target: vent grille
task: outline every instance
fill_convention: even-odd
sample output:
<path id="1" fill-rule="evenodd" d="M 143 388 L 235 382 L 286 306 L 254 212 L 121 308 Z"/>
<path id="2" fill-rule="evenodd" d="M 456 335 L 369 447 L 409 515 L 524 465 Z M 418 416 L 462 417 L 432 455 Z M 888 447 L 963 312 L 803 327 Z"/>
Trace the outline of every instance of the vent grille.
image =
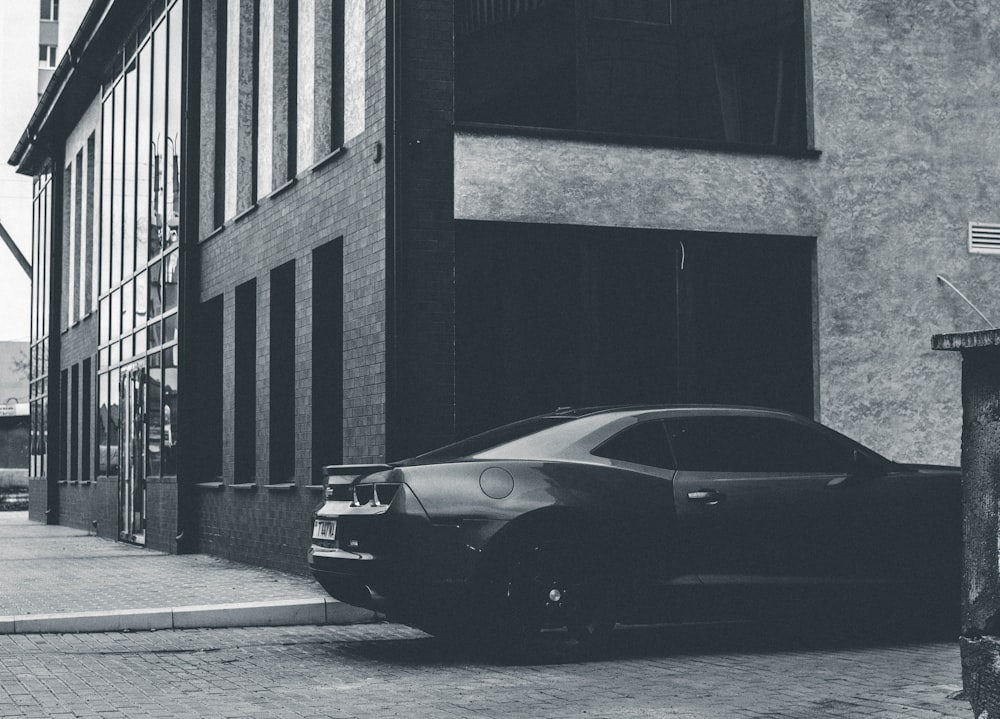
<path id="1" fill-rule="evenodd" d="M 969 222 L 969 251 L 972 253 L 987 253 L 1000 254 L 1000 224 L 985 223 L 977 222 Z"/>

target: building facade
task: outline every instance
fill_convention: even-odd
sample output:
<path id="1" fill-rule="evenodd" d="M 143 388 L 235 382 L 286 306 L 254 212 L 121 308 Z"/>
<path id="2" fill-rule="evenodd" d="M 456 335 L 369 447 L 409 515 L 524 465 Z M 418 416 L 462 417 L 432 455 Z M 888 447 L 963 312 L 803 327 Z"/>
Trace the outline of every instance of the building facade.
<path id="1" fill-rule="evenodd" d="M 303 573 L 311 509 L 320 501 L 322 465 L 400 459 L 505 421 L 561 406 L 637 402 L 730 402 L 784 407 L 816 418 L 902 461 L 957 462 L 961 409 L 948 361 L 930 353 L 933 332 L 977 328 L 981 320 L 937 275 L 948 277 L 987 313 L 1000 318 L 1000 300 L 985 292 L 998 262 L 988 242 L 969 245 L 970 224 L 1000 220 L 999 137 L 990 119 L 1000 79 L 992 49 L 1000 40 L 1000 20 L 958 2 L 931 9 L 892 2 L 813 3 L 806 0 L 159 0 L 137 3 L 95 0 L 10 160 L 34 182 L 31 515 L 170 551 L 199 551 Z"/>

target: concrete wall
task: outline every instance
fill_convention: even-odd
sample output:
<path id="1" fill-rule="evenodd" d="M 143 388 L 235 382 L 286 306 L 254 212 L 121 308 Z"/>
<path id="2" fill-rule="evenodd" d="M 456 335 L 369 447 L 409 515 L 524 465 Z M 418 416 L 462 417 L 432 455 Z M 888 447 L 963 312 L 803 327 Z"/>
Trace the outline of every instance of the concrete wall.
<path id="1" fill-rule="evenodd" d="M 953 380 L 957 361 L 931 355 L 928 339 L 935 332 L 982 328 L 982 321 L 934 277 L 943 273 L 999 322 L 1000 297 L 989 291 L 1000 267 L 1000 257 L 968 254 L 966 247 L 968 221 L 1000 222 L 1000 130 L 995 121 L 1000 75 L 996 71 L 1000 19 L 983 7 L 965 3 L 924 4 L 877 1 L 814 2 L 808 12 L 812 46 L 811 100 L 817 158 L 754 155 L 663 147 L 641 147 L 458 131 L 455 140 L 455 217 L 460 218 L 812 236 L 817 237 L 818 295 L 817 319 L 819 419 L 899 460 L 958 463 L 961 426 L 960 396 Z"/>

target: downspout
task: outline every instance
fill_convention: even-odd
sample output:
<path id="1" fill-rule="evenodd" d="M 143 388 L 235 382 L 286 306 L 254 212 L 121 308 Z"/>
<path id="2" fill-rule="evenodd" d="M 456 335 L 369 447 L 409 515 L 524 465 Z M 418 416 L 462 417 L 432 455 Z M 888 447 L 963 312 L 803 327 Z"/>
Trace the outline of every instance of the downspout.
<path id="1" fill-rule="evenodd" d="M 386 327 L 385 350 L 386 354 L 385 403 L 385 457 L 387 461 L 394 458 L 392 439 L 392 420 L 397 409 L 398 347 L 398 316 L 397 307 L 398 289 L 397 282 L 399 165 L 397 151 L 399 146 L 398 105 L 400 91 L 401 19 L 401 7 L 398 0 L 388 0 L 386 7 L 386 24 L 389 37 L 386 46 L 386 141 L 385 194 L 386 199 L 385 218 Z"/>

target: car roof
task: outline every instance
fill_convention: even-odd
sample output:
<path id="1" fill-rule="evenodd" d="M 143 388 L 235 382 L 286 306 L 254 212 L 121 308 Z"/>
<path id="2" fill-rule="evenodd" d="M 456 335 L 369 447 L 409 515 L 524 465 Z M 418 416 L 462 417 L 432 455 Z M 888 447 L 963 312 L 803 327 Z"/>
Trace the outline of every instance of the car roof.
<path id="1" fill-rule="evenodd" d="M 634 404 L 608 405 L 584 407 L 560 407 L 553 411 L 538 416 L 544 416 L 576 418 L 604 414 L 620 413 L 637 414 L 648 412 L 710 412 L 759 414 L 757 413 L 777 414 L 789 416 L 799 416 L 789 411 L 772 408 L 744 405 L 720 404 Z"/>

